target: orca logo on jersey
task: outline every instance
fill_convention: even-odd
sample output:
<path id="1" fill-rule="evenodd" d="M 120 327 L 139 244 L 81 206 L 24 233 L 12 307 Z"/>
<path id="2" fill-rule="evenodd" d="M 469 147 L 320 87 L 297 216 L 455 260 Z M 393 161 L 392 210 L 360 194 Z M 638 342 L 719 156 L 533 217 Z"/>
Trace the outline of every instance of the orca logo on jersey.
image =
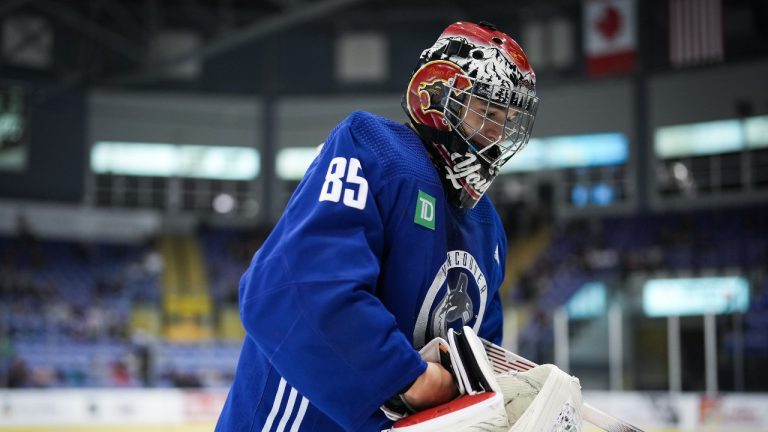
<path id="1" fill-rule="evenodd" d="M 448 290 L 443 299 L 433 313 L 433 317 L 431 331 L 434 334 L 440 334 L 444 329 L 447 333 L 447 329 L 451 324 L 460 320 L 459 327 L 466 325 L 473 317 L 473 304 L 471 298 L 467 293 L 468 278 L 465 273 L 460 273 L 458 281 L 453 287 L 449 281 L 448 286 Z"/>
<path id="2" fill-rule="evenodd" d="M 488 282 L 476 259 L 469 252 L 461 250 L 455 250 L 447 253 L 445 261 L 438 271 L 424 299 L 414 328 L 413 341 L 415 347 L 420 348 L 430 340 L 436 337 L 446 337 L 449 328 L 458 329 L 466 325 L 471 326 L 475 331 L 479 332 L 487 302 Z"/>

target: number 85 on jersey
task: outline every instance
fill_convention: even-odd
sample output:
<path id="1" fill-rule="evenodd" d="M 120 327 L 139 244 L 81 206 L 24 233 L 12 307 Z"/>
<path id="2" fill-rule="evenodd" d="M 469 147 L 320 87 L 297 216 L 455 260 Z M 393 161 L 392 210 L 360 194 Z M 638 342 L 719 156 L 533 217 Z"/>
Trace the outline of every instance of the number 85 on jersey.
<path id="1" fill-rule="evenodd" d="M 320 202 L 324 201 L 339 202 L 342 196 L 343 190 L 343 204 L 347 206 L 361 210 L 365 208 L 368 190 L 368 181 L 360 174 L 362 174 L 360 161 L 356 158 L 350 158 L 348 162 L 346 157 L 336 157 L 331 160 L 319 198 Z M 349 187 L 356 184 L 358 188 Z"/>

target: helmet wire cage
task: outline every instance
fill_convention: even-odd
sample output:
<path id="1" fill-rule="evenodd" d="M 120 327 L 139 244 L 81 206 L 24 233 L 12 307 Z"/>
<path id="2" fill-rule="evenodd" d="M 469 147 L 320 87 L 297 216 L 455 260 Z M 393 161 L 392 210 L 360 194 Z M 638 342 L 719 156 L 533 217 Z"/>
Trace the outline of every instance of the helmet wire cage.
<path id="1" fill-rule="evenodd" d="M 492 171 L 498 171 L 500 167 L 525 146 L 529 140 L 538 105 L 538 98 L 523 91 L 513 90 L 507 85 L 497 84 L 472 78 L 465 75 L 458 75 L 448 82 L 449 89 L 444 108 L 444 118 L 452 129 L 468 144 L 470 149 L 487 163 Z M 464 90 L 454 84 L 461 81 L 469 81 L 472 85 Z"/>

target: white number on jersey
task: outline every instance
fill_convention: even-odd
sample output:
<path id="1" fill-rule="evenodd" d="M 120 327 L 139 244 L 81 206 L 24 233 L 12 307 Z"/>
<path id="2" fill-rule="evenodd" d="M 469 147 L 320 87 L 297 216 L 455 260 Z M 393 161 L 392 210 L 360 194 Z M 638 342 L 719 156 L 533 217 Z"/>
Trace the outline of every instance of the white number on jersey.
<path id="1" fill-rule="evenodd" d="M 343 203 L 350 207 L 362 210 L 365 206 L 367 198 L 368 186 L 367 180 L 361 175 L 361 165 L 358 159 L 354 158 L 350 158 L 348 164 L 346 158 L 340 157 L 335 157 L 330 163 L 320 195 L 319 201 L 324 201 L 339 202 L 343 191 Z M 356 191 L 354 188 L 344 188 L 345 181 L 343 179 L 346 174 L 346 184 L 357 185 Z"/>

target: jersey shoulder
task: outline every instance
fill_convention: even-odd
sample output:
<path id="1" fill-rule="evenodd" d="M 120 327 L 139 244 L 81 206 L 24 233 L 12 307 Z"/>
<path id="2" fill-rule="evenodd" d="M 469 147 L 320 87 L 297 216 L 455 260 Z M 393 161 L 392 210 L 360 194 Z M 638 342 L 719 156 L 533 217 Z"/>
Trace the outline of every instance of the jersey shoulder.
<path id="1" fill-rule="evenodd" d="M 440 183 L 437 173 L 419 137 L 407 125 L 364 111 L 354 111 L 339 126 L 343 128 L 348 128 L 349 132 L 361 149 L 375 159 L 375 163 L 380 166 L 383 177 L 391 180 L 398 177 L 409 177 L 422 181 L 434 184 Z"/>
<path id="2" fill-rule="evenodd" d="M 474 220 L 481 223 L 499 226 L 503 226 L 499 215 L 494 205 L 486 193 L 478 202 L 474 208 L 468 211 L 468 216 Z"/>

